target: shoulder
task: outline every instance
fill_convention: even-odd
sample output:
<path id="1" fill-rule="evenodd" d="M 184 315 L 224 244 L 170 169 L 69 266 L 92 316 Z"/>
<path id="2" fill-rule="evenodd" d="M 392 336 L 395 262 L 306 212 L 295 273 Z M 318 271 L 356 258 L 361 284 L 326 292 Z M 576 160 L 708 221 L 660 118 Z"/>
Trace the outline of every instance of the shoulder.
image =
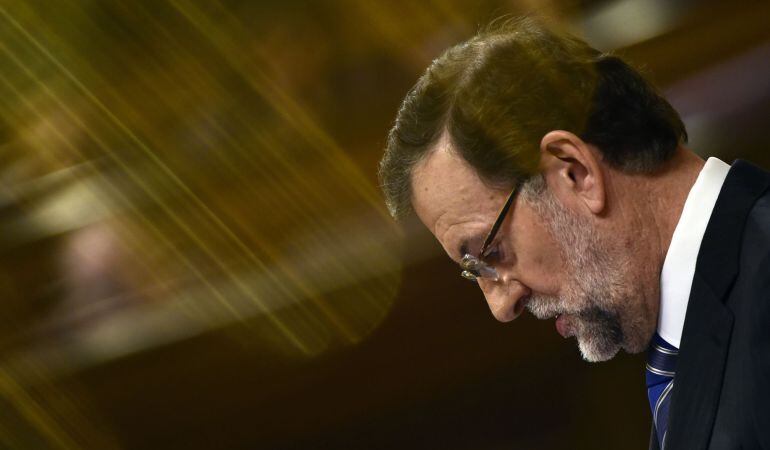
<path id="1" fill-rule="evenodd" d="M 743 246 L 742 253 L 744 261 L 747 258 L 758 263 L 763 261 L 767 263 L 767 258 L 770 253 L 770 189 L 756 201 L 747 217 L 742 236 Z M 765 266 L 765 269 L 770 270 L 770 266 Z"/>
<path id="2" fill-rule="evenodd" d="M 730 267 L 735 267 L 737 274 L 727 300 L 727 305 L 737 317 L 743 316 L 742 325 L 765 335 L 759 340 L 766 344 L 770 344 L 770 299 L 770 173 L 745 161 L 735 161 L 726 179 L 714 212 L 719 218 L 719 232 L 711 234 L 712 244 L 718 247 L 732 247 L 717 255 L 727 258 L 723 261 L 711 261 L 726 270 Z"/>
<path id="3" fill-rule="evenodd" d="M 755 351 L 766 355 L 770 344 L 770 285 L 770 189 L 757 198 L 746 218 L 742 231 L 738 272 L 730 297 L 734 306 L 733 311 L 736 315 L 743 316 L 742 325 L 747 327 L 750 334 L 749 342 L 755 347 Z"/>
<path id="4" fill-rule="evenodd" d="M 745 388 L 757 399 L 770 398 L 770 316 L 770 193 L 765 193 L 754 205 L 745 223 L 742 245 L 740 269 L 735 288 L 737 295 L 743 297 L 745 304 L 741 311 L 742 321 L 736 321 L 736 326 L 742 326 L 743 330 L 735 330 L 741 337 L 737 342 L 744 347 L 740 350 L 746 354 L 743 376 Z M 750 408 L 750 417 L 754 423 L 754 428 L 759 431 L 758 438 L 766 445 L 770 445 L 770 407 L 766 402 L 760 401 Z"/>
<path id="5" fill-rule="evenodd" d="M 759 302 L 770 319 L 770 189 L 757 199 L 746 218 L 742 231 L 738 278 L 736 285 L 753 298 L 754 302 Z"/>
<path id="6" fill-rule="evenodd" d="M 740 268 L 741 272 L 747 270 L 755 273 L 758 282 L 762 282 L 766 287 L 770 282 L 770 189 L 766 189 L 755 201 L 748 214 L 742 231 L 741 260 Z"/>
<path id="7" fill-rule="evenodd" d="M 767 258 L 770 253 L 770 173 L 746 161 L 737 160 L 733 164 L 723 185 L 714 213 L 716 215 L 723 214 L 722 221 L 725 226 L 722 231 L 729 231 L 739 234 L 739 239 L 736 243 L 740 242 L 740 270 L 749 269 L 757 263 L 763 261 L 767 262 Z M 770 266 L 764 266 L 765 272 L 770 271 Z M 719 239 L 723 239 L 727 236 L 714 236 Z"/>

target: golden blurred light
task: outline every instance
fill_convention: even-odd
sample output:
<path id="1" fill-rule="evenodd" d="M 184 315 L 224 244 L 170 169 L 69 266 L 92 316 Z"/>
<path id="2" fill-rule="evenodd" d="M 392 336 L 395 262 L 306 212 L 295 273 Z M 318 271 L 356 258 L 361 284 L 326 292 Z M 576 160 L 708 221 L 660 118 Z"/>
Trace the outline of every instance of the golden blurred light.
<path id="1" fill-rule="evenodd" d="M 2 324 L 15 324 L 1 334 L 0 396 L 54 447 L 75 448 L 50 401 L 30 395 L 59 377 L 130 354 L 238 324 L 249 326 L 253 340 L 262 340 L 287 355 L 318 355 L 336 346 L 354 344 L 370 334 L 387 315 L 400 282 L 399 234 L 384 212 L 371 177 L 364 176 L 302 101 L 296 78 L 275 78 L 270 57 L 258 43 L 269 41 L 270 22 L 256 31 L 221 3 L 176 0 L 168 2 L 61 2 L 53 11 L 31 1 L 0 4 L 0 135 L 3 139 L 0 172 L 1 226 L 4 264 L 10 264 L 11 252 L 24 252 L 51 269 L 37 273 L 20 267 L 23 277 L 3 279 L 2 291 L 15 294 L 19 308 L 3 311 Z M 29 434 L 9 432 L 8 441 Z"/>
<path id="2" fill-rule="evenodd" d="M 589 42 L 597 48 L 606 51 L 629 46 L 653 38 L 670 30 L 676 26 L 677 20 L 684 11 L 683 4 L 661 0 L 620 0 L 601 4 L 585 17 L 580 24 L 580 30 Z"/>

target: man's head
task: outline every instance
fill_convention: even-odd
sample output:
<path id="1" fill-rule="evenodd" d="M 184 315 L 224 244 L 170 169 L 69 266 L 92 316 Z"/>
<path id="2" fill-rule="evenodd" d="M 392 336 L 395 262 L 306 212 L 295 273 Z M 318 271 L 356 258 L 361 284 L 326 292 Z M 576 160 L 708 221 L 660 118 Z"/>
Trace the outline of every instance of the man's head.
<path id="1" fill-rule="evenodd" d="M 657 173 L 670 160 L 687 134 L 677 114 L 636 71 L 614 56 L 603 55 L 577 39 L 550 30 L 527 18 L 496 26 L 451 49 L 435 60 L 404 100 L 390 135 L 379 173 L 390 212 L 399 219 L 413 210 L 456 262 L 466 253 L 476 254 L 512 187 L 521 182 L 522 188 L 484 260 L 498 269 L 499 280 L 478 279 L 495 317 L 503 321 L 515 319 L 525 304 L 540 319 L 559 315 L 556 326 L 562 334 L 576 336 L 586 360 L 605 360 L 622 348 L 634 352 L 644 349 L 656 322 L 659 267 L 645 267 L 645 228 L 639 224 L 640 201 L 626 202 L 635 178 Z"/>

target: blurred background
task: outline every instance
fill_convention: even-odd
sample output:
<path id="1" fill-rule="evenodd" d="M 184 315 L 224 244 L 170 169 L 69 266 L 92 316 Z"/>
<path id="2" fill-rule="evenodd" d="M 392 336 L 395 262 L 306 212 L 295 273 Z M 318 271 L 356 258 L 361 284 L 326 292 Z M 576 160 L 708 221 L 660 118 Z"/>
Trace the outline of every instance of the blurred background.
<path id="1" fill-rule="evenodd" d="M 583 363 L 573 342 L 560 339 L 552 324 L 526 316 L 507 326 L 494 321 L 478 288 L 464 280 L 427 233 L 413 222 L 396 227 L 384 211 L 376 180 L 376 166 L 400 100 L 432 59 L 494 18 L 510 14 L 542 14 L 598 47 L 624 56 L 650 76 L 684 116 L 695 151 L 727 160 L 745 158 L 770 168 L 770 156 L 763 140 L 770 112 L 770 1 L 578 0 L 386 1 L 0 0 L 0 447 L 14 449 L 239 449 L 647 449 L 650 421 L 641 356 L 622 355 L 603 365 Z"/>

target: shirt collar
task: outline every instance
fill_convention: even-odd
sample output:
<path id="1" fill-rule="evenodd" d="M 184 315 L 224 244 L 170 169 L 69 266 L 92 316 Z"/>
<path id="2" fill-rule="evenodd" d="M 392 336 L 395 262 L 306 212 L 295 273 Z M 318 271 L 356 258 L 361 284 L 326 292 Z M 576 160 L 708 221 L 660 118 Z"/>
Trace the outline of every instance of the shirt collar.
<path id="1" fill-rule="evenodd" d="M 661 274 L 661 299 L 657 330 L 659 335 L 669 343 L 678 348 L 680 344 L 681 336 L 698 254 L 706 228 L 730 166 L 717 158 L 711 157 L 706 162 L 688 195 L 679 220 L 672 236 L 672 240 L 666 255 Z"/>

